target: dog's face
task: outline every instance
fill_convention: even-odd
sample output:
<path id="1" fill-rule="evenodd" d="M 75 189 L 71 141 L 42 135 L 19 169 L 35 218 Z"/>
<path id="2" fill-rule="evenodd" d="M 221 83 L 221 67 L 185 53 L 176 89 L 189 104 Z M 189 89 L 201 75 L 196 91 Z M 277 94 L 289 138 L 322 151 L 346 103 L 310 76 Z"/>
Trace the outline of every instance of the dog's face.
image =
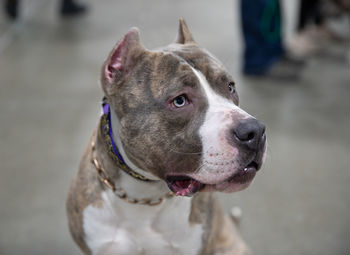
<path id="1" fill-rule="evenodd" d="M 195 43 L 185 23 L 181 19 L 177 42 L 157 51 L 146 50 L 140 43 L 138 29 L 131 29 L 113 50 L 103 66 L 101 83 L 112 109 L 116 114 L 120 123 L 120 130 L 116 130 L 123 144 L 124 149 L 129 159 L 142 169 L 148 171 L 167 182 L 170 189 L 178 195 L 191 195 L 198 191 L 217 190 L 227 192 L 238 191 L 248 186 L 263 163 L 266 139 L 264 125 L 238 107 L 238 97 L 233 79 L 218 60 L 205 50 Z"/>

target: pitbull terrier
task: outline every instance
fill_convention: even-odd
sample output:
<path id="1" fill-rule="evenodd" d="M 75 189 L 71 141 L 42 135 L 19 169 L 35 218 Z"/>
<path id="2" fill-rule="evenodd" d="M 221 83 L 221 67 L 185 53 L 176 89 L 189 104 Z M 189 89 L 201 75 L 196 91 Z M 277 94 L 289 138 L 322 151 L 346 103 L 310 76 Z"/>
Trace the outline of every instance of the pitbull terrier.
<path id="1" fill-rule="evenodd" d="M 219 60 L 195 42 L 184 20 L 180 19 L 176 42 L 156 51 L 146 50 L 140 42 L 138 29 L 132 28 L 114 48 L 102 67 L 101 85 L 104 92 L 103 113 L 98 126 L 94 132 L 82 158 L 79 170 L 71 185 L 67 202 L 67 210 L 70 230 L 73 238 L 85 254 L 150 254 L 154 255 L 177 254 L 195 255 L 224 254 L 236 255 L 250 254 L 249 250 L 238 234 L 234 223 L 221 209 L 212 191 L 235 192 L 244 189 L 249 185 L 264 161 L 266 138 L 264 125 L 238 107 L 238 97 L 233 80 Z"/>

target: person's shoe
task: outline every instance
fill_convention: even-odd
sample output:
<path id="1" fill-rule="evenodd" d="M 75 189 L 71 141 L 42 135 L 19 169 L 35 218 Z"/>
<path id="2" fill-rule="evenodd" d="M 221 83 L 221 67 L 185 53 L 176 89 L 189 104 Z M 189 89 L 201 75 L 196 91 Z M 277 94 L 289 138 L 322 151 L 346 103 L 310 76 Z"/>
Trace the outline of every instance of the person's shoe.
<path id="1" fill-rule="evenodd" d="M 86 13 L 87 9 L 87 7 L 83 5 L 72 2 L 66 3 L 68 1 L 64 1 L 61 8 L 61 15 L 64 16 L 71 16 L 80 15 Z"/>
<path id="2" fill-rule="evenodd" d="M 320 50 L 320 44 L 313 40 L 308 32 L 303 31 L 296 35 L 287 42 L 287 46 L 288 50 L 292 55 L 296 57 L 303 58 L 311 56 L 317 54 Z"/>
<path id="3" fill-rule="evenodd" d="M 18 0 L 6 0 L 4 5 L 5 11 L 9 18 L 13 20 L 17 18 L 18 16 Z"/>
<path id="4" fill-rule="evenodd" d="M 273 64 L 269 69 L 263 72 L 249 72 L 245 69 L 244 74 L 246 77 L 255 78 L 264 78 L 276 80 L 289 81 L 294 81 L 299 79 L 302 68 L 305 66 L 305 61 L 301 59 L 292 58 L 292 57 L 285 55 L 287 56 L 284 56 Z"/>
<path id="5" fill-rule="evenodd" d="M 266 77 L 278 80 L 291 81 L 299 80 L 302 69 L 305 65 L 305 61 L 291 58 L 292 57 L 285 56 L 278 61 L 273 65 L 270 68 L 265 74 Z"/>

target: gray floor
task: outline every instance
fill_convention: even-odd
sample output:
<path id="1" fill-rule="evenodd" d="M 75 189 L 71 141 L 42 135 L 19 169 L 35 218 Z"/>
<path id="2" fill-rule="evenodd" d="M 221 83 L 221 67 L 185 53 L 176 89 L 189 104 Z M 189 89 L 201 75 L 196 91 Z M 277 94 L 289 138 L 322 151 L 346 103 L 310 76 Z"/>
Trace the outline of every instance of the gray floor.
<path id="1" fill-rule="evenodd" d="M 168 0 L 126 1 L 101 0 L 90 3 L 91 11 L 87 16 L 77 19 L 61 20 L 56 13 L 55 4 L 37 0 L 24 2 L 28 5 L 22 21 L 15 25 L 10 24 L 0 17 L 0 160 L 1 164 L 0 181 L 0 255 L 25 254 L 81 254 L 69 237 L 65 214 L 65 198 L 70 180 L 77 168 L 79 158 L 88 138 L 98 119 L 102 94 L 97 84 L 100 65 L 115 42 L 132 26 L 139 26 L 144 44 L 150 49 L 169 43 L 174 39 L 178 17 L 185 16 L 197 41 L 219 57 L 237 78 L 243 108 L 255 115 L 266 123 L 269 143 L 269 151 L 266 164 L 250 188 L 240 193 L 220 196 L 226 209 L 239 204 L 244 213 L 241 229 L 245 238 L 256 254 L 265 255 L 297 254 L 302 255 L 350 255 L 350 194 L 349 190 L 350 176 L 350 65 L 344 58 L 346 47 L 331 47 L 326 55 L 311 58 L 299 82 L 287 83 L 249 79 L 239 76 L 239 55 L 241 51 L 238 16 L 234 9 L 238 1 L 224 0 L 214 4 L 211 0 L 172 1 Z"/>

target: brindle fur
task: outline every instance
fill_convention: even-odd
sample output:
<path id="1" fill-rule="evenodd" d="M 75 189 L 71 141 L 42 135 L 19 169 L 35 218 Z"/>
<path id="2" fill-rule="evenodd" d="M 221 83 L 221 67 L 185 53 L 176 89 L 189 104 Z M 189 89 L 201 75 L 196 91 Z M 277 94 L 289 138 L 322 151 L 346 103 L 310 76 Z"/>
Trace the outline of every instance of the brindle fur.
<path id="1" fill-rule="evenodd" d="M 119 119 L 121 126 L 119 134 L 125 150 L 129 158 L 139 167 L 163 179 L 165 175 L 164 169 L 173 172 L 194 172 L 200 165 L 200 154 L 202 147 L 199 135 L 197 131 L 203 122 L 204 116 L 208 103 L 204 97 L 195 97 L 194 115 L 186 112 L 168 114 L 170 111 L 166 103 L 188 88 L 203 93 L 193 72 L 192 67 L 202 72 L 216 92 L 238 104 L 238 95 L 231 95 L 227 90 L 227 83 L 232 81 L 221 63 L 194 41 L 184 21 L 180 19 L 180 24 L 177 42 L 159 51 L 148 51 L 140 44 L 137 31 L 135 31 L 121 42 L 127 45 L 128 58 L 122 60 L 124 64 L 123 69 L 115 70 L 112 83 L 106 78 L 105 73 L 114 57 L 115 48 L 103 66 L 101 84 L 109 102 Z M 192 224 L 203 224 L 204 230 L 202 248 L 198 255 L 225 254 L 238 255 L 249 254 L 249 250 L 239 236 L 233 223 L 222 211 L 214 195 L 207 193 L 197 193 L 192 199 L 192 208 L 189 220 Z M 67 202 L 67 209 L 70 231 L 75 241 L 86 254 L 91 254 L 84 240 L 82 216 L 84 209 L 90 204 L 97 208 L 103 206 L 101 195 L 105 188 L 98 180 L 95 167 L 91 162 L 91 147 L 89 143 L 80 164 L 79 170 L 71 185 Z M 105 148 L 99 127 L 90 140 L 96 142 L 96 155 L 112 178 L 117 179 L 119 170 L 109 157 Z"/>
<path id="2" fill-rule="evenodd" d="M 98 128 L 93 134 L 83 155 L 77 175 L 72 181 L 67 200 L 67 213 L 69 221 L 69 226 L 72 237 L 85 254 L 92 254 L 84 240 L 83 219 L 83 212 L 86 207 L 91 204 L 95 207 L 100 208 L 104 205 L 100 194 L 107 188 L 98 180 L 95 167 L 91 162 L 92 151 L 91 144 L 93 141 L 96 145 L 96 155 L 108 173 L 113 178 L 118 178 L 118 174 L 121 170 L 116 168 L 114 163 L 108 155 L 107 151 L 103 143 L 102 134 Z M 246 245 L 239 235 L 236 227 L 233 222 L 227 215 L 223 213 L 222 209 L 213 193 L 197 193 L 192 200 L 192 207 L 189 220 L 192 224 L 202 224 L 205 230 L 203 237 L 203 246 L 198 255 L 216 255 L 220 254 L 235 255 L 249 255 L 250 252 Z"/>
<path id="3" fill-rule="evenodd" d="M 164 178 L 164 169 L 172 167 L 171 172 L 191 173 L 200 167 L 200 154 L 202 147 L 199 135 L 197 131 L 202 124 L 208 103 L 204 97 L 194 97 L 196 107 L 193 114 L 171 112 L 166 105 L 167 101 L 189 88 L 198 93 L 194 94 L 204 94 L 193 72 L 192 67 L 202 72 L 216 92 L 238 104 L 238 97 L 236 93 L 232 96 L 227 89 L 227 84 L 233 80 L 219 61 L 191 39 L 182 39 L 188 36 L 189 31 L 185 31 L 182 35 L 180 42 L 185 42 L 185 44 L 178 43 L 172 44 L 158 51 L 148 51 L 140 43 L 137 32 L 129 36 L 127 52 L 130 56 L 125 61 L 128 67 L 116 72 L 116 77 L 112 83 L 106 80 L 104 72 L 113 61 L 115 48 L 112 52 L 102 68 L 102 87 L 108 99 L 120 121 L 122 127 L 129 127 L 120 130 L 119 134 L 122 141 L 127 141 L 124 145 L 129 157 L 140 167 L 154 174 L 160 178 Z M 187 26 L 181 20 L 182 27 Z"/>

